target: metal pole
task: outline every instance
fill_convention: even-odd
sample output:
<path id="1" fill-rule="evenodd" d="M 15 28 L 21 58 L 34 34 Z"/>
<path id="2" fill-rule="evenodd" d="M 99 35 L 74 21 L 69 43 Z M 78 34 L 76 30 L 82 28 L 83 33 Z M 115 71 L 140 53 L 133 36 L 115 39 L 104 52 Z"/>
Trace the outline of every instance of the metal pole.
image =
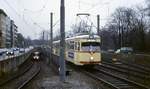
<path id="1" fill-rule="evenodd" d="M 100 15 L 97 15 L 97 33 L 100 37 Z"/>
<path id="2" fill-rule="evenodd" d="M 43 36 L 42 40 L 43 38 L 43 45 L 45 45 L 45 39 L 44 34 L 45 36 L 44 29 L 42 35 Z"/>
<path id="3" fill-rule="evenodd" d="M 101 42 L 101 41 L 100 28 L 100 15 L 97 15 L 97 33 L 100 38 L 100 45 L 99 46 L 101 51 Z M 100 51 L 100 55 L 101 55 L 101 53 Z M 101 60 L 101 58 L 100 56 L 100 60 Z"/>
<path id="4" fill-rule="evenodd" d="M 120 16 L 120 12 L 119 14 L 119 47 L 120 49 L 122 44 L 121 37 L 121 25 L 120 27 L 121 22 L 120 19 L 121 21 Z"/>
<path id="5" fill-rule="evenodd" d="M 53 43 L 53 13 L 50 13 L 50 48 L 51 46 L 50 51 L 50 59 L 52 59 L 52 55 L 53 45 L 52 41 Z M 50 62 L 50 61 L 49 60 L 49 62 Z"/>
<path id="6" fill-rule="evenodd" d="M 61 0 L 60 13 L 60 21 L 61 19 L 60 24 L 60 31 L 61 35 L 60 42 L 60 55 L 59 59 L 60 67 L 59 65 L 60 69 L 59 67 L 60 72 L 59 70 L 60 77 L 60 81 L 65 82 L 65 77 L 66 77 L 65 73 L 66 75 L 65 61 L 65 11 L 64 0 Z"/>

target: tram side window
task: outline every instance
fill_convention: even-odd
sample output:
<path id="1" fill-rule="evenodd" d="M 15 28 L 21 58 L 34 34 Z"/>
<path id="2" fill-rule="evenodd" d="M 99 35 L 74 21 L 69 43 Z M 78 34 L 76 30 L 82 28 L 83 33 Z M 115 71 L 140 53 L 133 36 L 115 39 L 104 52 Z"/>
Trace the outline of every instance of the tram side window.
<path id="1" fill-rule="evenodd" d="M 70 47 L 68 46 L 70 46 L 68 41 L 66 41 L 66 48 L 69 49 Z"/>
<path id="2" fill-rule="evenodd" d="M 56 43 L 56 48 L 59 48 L 59 43 Z"/>
<path id="3" fill-rule="evenodd" d="M 69 48 L 74 50 L 74 41 L 70 41 L 70 45 Z"/>
<path id="4" fill-rule="evenodd" d="M 56 44 L 53 44 L 53 48 L 56 48 Z"/>
<path id="5" fill-rule="evenodd" d="M 80 50 L 80 42 L 78 42 L 78 50 Z"/>
<path id="6" fill-rule="evenodd" d="M 75 42 L 75 50 L 80 50 L 80 43 L 79 42 Z"/>
<path id="7" fill-rule="evenodd" d="M 58 43 L 57 42 L 55 46 L 56 48 L 56 55 L 59 51 L 60 44 Z"/>
<path id="8" fill-rule="evenodd" d="M 70 46 L 70 49 L 74 49 L 74 45 L 72 43 Z"/>

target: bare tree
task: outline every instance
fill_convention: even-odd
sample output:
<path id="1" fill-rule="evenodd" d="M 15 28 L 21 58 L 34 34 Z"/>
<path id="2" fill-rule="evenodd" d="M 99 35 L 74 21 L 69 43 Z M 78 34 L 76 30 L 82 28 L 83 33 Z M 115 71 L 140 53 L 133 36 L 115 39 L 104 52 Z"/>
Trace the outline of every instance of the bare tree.
<path id="1" fill-rule="evenodd" d="M 111 32 L 113 32 L 114 39 L 113 39 L 114 41 L 117 46 L 117 48 L 119 48 L 123 46 L 129 46 L 130 43 L 129 38 L 129 33 L 132 29 L 133 30 L 136 18 L 136 15 L 134 10 L 129 8 L 122 7 L 117 9 L 116 10 L 112 15 L 112 19 L 111 22 L 108 23 L 108 28 L 109 28 Z"/>
<path id="2" fill-rule="evenodd" d="M 129 8 L 121 7 L 117 9 L 116 10 L 112 15 L 112 20 L 109 22 L 108 22 L 106 26 L 109 29 L 106 31 L 110 31 L 108 33 L 110 34 L 111 32 L 111 35 L 109 35 L 113 41 L 112 45 L 113 43 L 115 48 L 116 49 L 122 47 L 123 47 L 127 46 L 132 47 L 136 50 L 144 51 L 145 49 L 145 44 L 146 46 L 145 39 L 146 39 L 145 36 L 145 32 L 147 29 L 147 25 L 145 24 L 147 24 L 145 19 L 145 15 L 142 11 L 138 9 L 138 10 L 133 9 Z M 107 39 L 108 38 L 104 38 L 103 40 Z"/>

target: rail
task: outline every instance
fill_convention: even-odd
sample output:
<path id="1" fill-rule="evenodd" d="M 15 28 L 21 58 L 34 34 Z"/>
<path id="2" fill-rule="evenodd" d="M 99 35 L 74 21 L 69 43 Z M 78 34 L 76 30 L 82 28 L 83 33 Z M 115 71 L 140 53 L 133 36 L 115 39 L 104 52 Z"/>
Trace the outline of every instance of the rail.
<path id="1" fill-rule="evenodd" d="M 113 74 L 103 70 L 95 68 L 96 69 L 91 70 L 93 71 L 87 71 L 86 69 L 85 73 L 96 79 L 97 79 L 105 83 L 115 89 L 123 89 L 121 88 L 126 89 L 134 89 L 132 88 L 136 89 L 150 89 L 150 88 L 148 88 L 148 87 L 143 85 L 130 80 L 124 78 Z"/>

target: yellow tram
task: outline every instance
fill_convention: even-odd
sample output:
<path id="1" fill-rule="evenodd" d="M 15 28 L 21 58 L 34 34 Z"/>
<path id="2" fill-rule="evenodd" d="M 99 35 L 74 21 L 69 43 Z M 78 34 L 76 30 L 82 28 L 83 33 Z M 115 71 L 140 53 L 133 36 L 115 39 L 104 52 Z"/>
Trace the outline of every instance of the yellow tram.
<path id="1" fill-rule="evenodd" d="M 91 64 L 93 65 L 101 63 L 101 59 L 100 44 L 101 40 L 100 42 L 100 37 L 97 35 L 78 35 L 80 36 L 75 36 L 70 38 L 66 38 L 65 40 L 66 44 L 65 53 L 66 51 L 65 55 L 67 56 L 65 56 L 67 61 L 71 62 L 76 65 L 91 65 Z M 59 55 L 59 49 L 60 41 L 54 41 L 53 44 L 54 48 L 53 46 L 53 54 L 57 55 L 58 57 Z"/>

